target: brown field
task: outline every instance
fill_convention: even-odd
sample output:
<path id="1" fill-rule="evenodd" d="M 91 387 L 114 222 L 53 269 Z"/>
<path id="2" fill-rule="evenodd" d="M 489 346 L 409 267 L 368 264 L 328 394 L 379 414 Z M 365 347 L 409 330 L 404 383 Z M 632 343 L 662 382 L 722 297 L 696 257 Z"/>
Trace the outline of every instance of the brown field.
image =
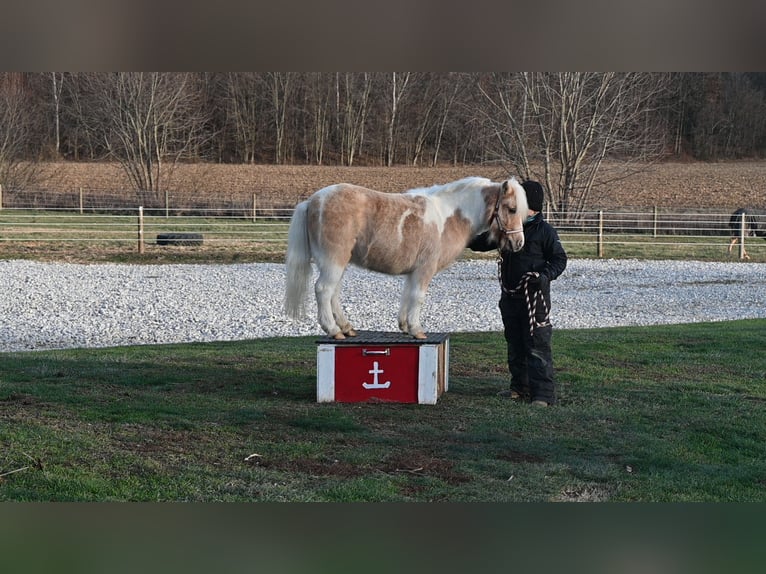
<path id="1" fill-rule="evenodd" d="M 504 177 L 503 169 L 496 166 L 453 166 L 426 168 L 398 166 L 393 168 L 376 167 L 297 166 L 256 165 L 185 164 L 177 167 L 167 186 L 175 196 L 209 194 L 226 197 L 232 197 L 256 194 L 260 201 L 290 205 L 329 184 L 341 182 L 353 183 L 384 191 L 391 192 L 443 183 L 471 175 L 485 176 L 497 180 Z M 622 207 L 709 208 L 732 210 L 738 207 L 766 208 L 766 161 L 740 161 L 720 163 L 665 163 L 648 166 L 641 172 L 603 189 L 595 190 L 588 207 L 593 209 Z M 81 187 L 88 190 L 133 193 L 120 165 L 108 163 L 45 163 L 39 186 L 52 192 L 71 192 Z"/>

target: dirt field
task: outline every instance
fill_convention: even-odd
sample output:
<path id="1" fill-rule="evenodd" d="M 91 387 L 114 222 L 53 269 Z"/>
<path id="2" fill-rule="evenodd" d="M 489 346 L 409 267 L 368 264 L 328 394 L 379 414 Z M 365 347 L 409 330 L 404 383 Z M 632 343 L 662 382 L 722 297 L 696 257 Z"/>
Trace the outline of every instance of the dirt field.
<path id="1" fill-rule="evenodd" d="M 471 175 L 485 176 L 497 180 L 505 175 L 499 167 L 471 166 L 426 168 L 404 167 L 351 167 L 193 164 L 178 166 L 169 185 L 170 190 L 179 194 L 197 195 L 207 193 L 232 197 L 255 193 L 263 200 L 291 205 L 314 191 L 332 183 L 347 182 L 391 192 L 443 183 Z M 766 208 L 766 160 L 719 163 L 666 163 L 647 167 L 643 172 L 594 193 L 588 207 L 608 209 L 617 207 L 706 208 L 734 209 L 738 207 Z M 44 166 L 40 187 L 53 191 L 72 191 L 80 187 L 90 190 L 118 191 L 132 189 L 118 164 L 92 163 L 51 163 Z"/>

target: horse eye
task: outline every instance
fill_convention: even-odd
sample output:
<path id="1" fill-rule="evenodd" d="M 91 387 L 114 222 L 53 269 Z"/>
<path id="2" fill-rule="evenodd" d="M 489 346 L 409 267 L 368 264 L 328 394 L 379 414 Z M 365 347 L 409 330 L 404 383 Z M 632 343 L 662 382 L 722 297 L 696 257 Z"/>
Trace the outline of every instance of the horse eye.
<path id="1" fill-rule="evenodd" d="M 510 208 L 508 209 L 509 213 L 514 214 L 517 212 L 516 208 Z"/>

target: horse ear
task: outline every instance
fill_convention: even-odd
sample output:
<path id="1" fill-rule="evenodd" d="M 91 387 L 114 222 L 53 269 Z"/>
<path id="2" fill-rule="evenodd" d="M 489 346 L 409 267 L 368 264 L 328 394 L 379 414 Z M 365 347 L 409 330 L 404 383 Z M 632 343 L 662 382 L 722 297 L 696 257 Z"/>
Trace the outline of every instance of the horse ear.
<path id="1" fill-rule="evenodd" d="M 507 193 L 507 192 L 509 188 L 509 182 L 508 180 L 504 180 L 501 186 L 501 190 L 503 194 Z"/>

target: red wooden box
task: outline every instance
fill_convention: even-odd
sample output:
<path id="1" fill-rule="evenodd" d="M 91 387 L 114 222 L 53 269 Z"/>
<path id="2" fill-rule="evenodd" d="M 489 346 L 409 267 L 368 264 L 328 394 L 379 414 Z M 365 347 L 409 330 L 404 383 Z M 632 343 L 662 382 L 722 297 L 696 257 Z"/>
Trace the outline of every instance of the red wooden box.
<path id="1" fill-rule="evenodd" d="M 435 404 L 443 392 L 448 389 L 449 335 L 441 333 L 433 333 L 421 340 L 399 333 L 361 331 L 357 336 L 338 341 L 327 337 L 317 341 L 317 402 L 363 402 L 372 401 L 406 403 Z"/>

